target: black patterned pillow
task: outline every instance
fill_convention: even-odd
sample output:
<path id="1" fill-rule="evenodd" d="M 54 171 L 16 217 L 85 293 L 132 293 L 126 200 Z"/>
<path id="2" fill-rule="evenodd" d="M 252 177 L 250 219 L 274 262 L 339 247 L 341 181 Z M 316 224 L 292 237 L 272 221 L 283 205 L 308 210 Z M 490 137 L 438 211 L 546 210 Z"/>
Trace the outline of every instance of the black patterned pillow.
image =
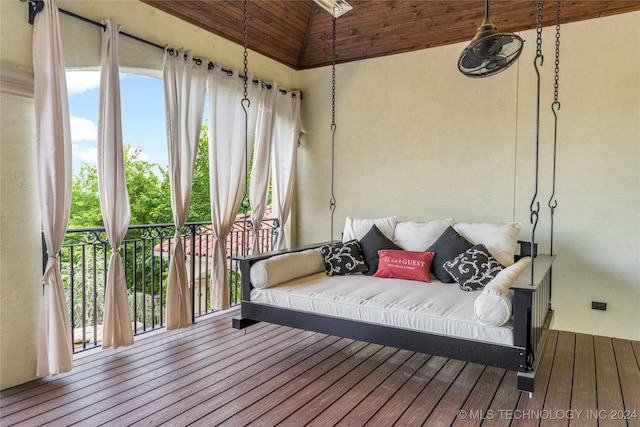
<path id="1" fill-rule="evenodd" d="M 480 244 L 474 246 L 452 259 L 444 263 L 443 267 L 456 281 L 463 290 L 467 291 L 471 291 L 483 288 L 488 283 L 501 271 L 506 268 L 492 256 L 484 245 Z"/>
<path id="2" fill-rule="evenodd" d="M 364 272 L 368 270 L 368 266 L 364 260 L 359 242 L 355 239 L 347 242 L 331 244 L 320 247 L 320 250 L 323 256 L 325 265 L 325 270 L 328 276 L 347 275 Z"/>

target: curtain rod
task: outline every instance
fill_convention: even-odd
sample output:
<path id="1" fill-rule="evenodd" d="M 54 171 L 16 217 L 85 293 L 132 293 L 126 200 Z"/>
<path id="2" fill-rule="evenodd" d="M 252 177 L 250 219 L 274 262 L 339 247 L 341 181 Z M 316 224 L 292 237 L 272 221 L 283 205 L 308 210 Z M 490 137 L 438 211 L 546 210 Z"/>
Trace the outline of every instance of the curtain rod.
<path id="1" fill-rule="evenodd" d="M 27 2 L 29 10 L 29 23 L 33 25 L 35 17 L 42 9 L 45 3 L 41 0 L 19 0 L 22 2 Z M 60 8 L 58 8 L 59 12 L 69 16 L 99 27 L 105 29 L 106 25 L 101 23 Z M 164 51 L 165 47 L 150 41 L 122 31 L 119 34 L 159 49 Z M 202 59 L 198 58 L 193 58 L 197 65 L 202 65 Z M 232 75 L 233 71 L 225 69 L 221 67 L 221 70 L 229 75 Z M 212 62 L 208 62 L 208 69 L 211 70 L 216 66 Z M 269 91 L 272 87 L 272 85 L 268 83 L 262 83 Z M 289 91 L 282 89 L 278 89 L 279 92 L 286 95 Z M 178 53 L 175 49 L 169 48 L 169 53 L 171 54 Z M 254 78 L 253 83 L 257 84 L 261 82 Z M 245 80 L 246 76 L 239 74 L 239 77 Z M 292 97 L 296 97 L 296 93 L 291 92 Z M 301 91 L 300 93 L 301 100 L 303 99 Z"/>

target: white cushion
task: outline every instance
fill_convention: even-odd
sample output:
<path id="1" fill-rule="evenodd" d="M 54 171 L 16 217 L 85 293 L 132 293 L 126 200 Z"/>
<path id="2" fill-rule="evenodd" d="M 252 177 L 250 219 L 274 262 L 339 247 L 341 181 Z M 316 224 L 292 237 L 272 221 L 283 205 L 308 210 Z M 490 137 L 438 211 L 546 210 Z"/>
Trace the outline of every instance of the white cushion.
<path id="1" fill-rule="evenodd" d="M 406 250 L 413 251 L 424 251 L 432 245 L 442 234 L 449 226 L 453 226 L 456 222 L 452 217 L 447 219 L 437 220 L 426 222 L 422 222 L 400 221 L 396 223 L 393 239 L 399 246 Z"/>
<path id="2" fill-rule="evenodd" d="M 354 239 L 360 240 L 371 228 L 375 224 L 380 231 L 389 239 L 393 241 L 394 232 L 397 221 L 397 216 L 392 216 L 388 217 L 371 219 L 355 218 L 346 217 L 342 242 L 347 242 Z"/>
<path id="3" fill-rule="evenodd" d="M 324 258 L 318 249 L 305 250 L 305 251 L 289 253 L 278 255 L 257 262 L 250 268 L 250 277 L 252 285 L 256 288 L 261 289 L 277 285 L 298 278 L 325 270 Z"/>
<path id="4" fill-rule="evenodd" d="M 512 313 L 512 294 L 509 288 L 518 276 L 531 264 L 531 257 L 524 257 L 514 264 L 506 268 L 497 274 L 495 278 L 485 286 L 483 290 L 474 302 L 474 311 L 479 320 L 485 324 L 495 326 L 501 326 L 508 322 Z"/>
<path id="5" fill-rule="evenodd" d="M 496 259 L 503 265 L 507 267 L 514 264 L 514 256 L 516 251 L 518 238 L 521 227 L 520 223 L 514 222 L 509 223 L 456 223 L 453 228 L 460 234 L 475 245 L 479 244 L 483 244 Z"/>

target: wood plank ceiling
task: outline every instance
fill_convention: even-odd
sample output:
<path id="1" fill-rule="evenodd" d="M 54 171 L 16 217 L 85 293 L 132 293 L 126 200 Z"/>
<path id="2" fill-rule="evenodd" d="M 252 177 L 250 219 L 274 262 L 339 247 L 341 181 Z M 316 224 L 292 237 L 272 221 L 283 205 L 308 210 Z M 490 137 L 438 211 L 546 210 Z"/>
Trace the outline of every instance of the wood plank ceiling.
<path id="1" fill-rule="evenodd" d="M 416 1 L 348 0 L 354 9 L 337 19 L 336 63 L 341 63 L 389 55 L 471 40 L 485 15 L 485 0 L 422 0 Z M 306 69 L 329 65 L 332 61 L 332 16 L 310 0 L 249 0 L 248 7 L 249 49 L 264 55 L 295 69 Z M 243 44 L 243 2 L 239 0 L 141 0 L 149 5 L 236 43 Z M 490 18 L 501 32 L 516 32 L 536 28 L 536 2 L 532 0 L 495 0 L 490 3 Z M 561 24 L 640 10 L 640 0 L 561 0 Z M 543 26 L 555 26 L 556 1 L 544 1 L 543 6 Z M 598 28 L 594 22 L 594 31 Z"/>

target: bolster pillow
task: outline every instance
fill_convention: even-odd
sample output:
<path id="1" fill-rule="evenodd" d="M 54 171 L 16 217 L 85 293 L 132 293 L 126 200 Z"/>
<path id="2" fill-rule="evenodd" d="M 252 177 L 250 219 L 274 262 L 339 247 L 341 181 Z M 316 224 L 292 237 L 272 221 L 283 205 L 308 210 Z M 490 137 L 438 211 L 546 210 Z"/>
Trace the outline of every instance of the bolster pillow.
<path id="1" fill-rule="evenodd" d="M 301 277 L 319 272 L 325 270 L 324 258 L 318 249 L 304 250 L 306 251 L 288 253 L 271 257 L 257 262 L 250 268 L 250 277 L 253 287 L 259 289 L 267 288 L 273 286 Z"/>
<path id="2" fill-rule="evenodd" d="M 510 319 L 512 311 L 512 297 L 510 287 L 517 277 L 531 264 L 531 257 L 523 257 L 519 261 L 499 272 L 493 280 L 486 285 L 474 303 L 474 310 L 476 315 L 481 322 L 488 325 L 497 326 L 502 326 Z"/>

